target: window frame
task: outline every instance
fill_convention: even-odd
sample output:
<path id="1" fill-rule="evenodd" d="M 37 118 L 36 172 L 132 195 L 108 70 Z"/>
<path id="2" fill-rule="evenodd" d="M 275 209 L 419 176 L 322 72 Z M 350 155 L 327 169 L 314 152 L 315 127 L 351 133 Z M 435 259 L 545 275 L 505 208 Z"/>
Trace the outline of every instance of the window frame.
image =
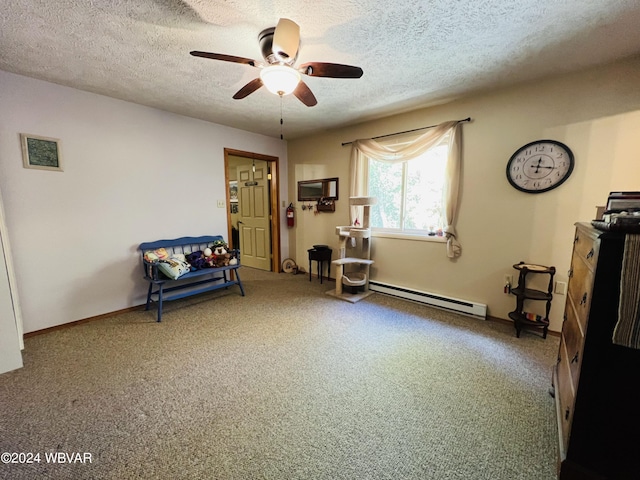
<path id="1" fill-rule="evenodd" d="M 371 226 L 371 237 L 433 242 L 442 243 L 447 243 L 447 238 L 445 234 L 439 235 L 429 234 L 427 230 L 396 228 L 388 228 Z M 402 217 L 401 225 L 405 223 L 406 199 L 406 195 L 408 171 L 408 163 L 416 158 L 400 162 L 402 165 L 402 195 L 400 209 Z M 410 143 L 420 135 L 412 135 L 412 138 L 401 141 L 389 141 L 383 143 L 390 147 L 399 147 Z M 367 157 L 366 168 L 366 187 L 368 193 L 369 191 L 370 169 L 372 161 L 383 163 L 377 160 Z M 432 148 L 434 149 L 448 144 L 448 136 L 437 145 Z M 442 182 L 442 193 L 444 196 L 444 191 L 446 179 L 443 175 Z M 447 159 L 445 157 L 445 168 Z M 426 151 L 423 155 L 427 155 Z M 448 149 L 446 153 L 448 156 Z"/>

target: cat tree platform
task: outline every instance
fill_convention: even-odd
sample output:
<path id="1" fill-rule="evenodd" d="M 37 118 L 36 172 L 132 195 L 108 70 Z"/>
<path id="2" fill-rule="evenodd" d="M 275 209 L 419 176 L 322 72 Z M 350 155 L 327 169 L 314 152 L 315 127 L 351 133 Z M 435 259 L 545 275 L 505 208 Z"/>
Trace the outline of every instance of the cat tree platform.
<path id="1" fill-rule="evenodd" d="M 368 277 L 365 273 L 355 272 L 344 273 L 344 265 L 363 265 L 368 266 L 374 263 L 374 260 L 359 258 L 347 257 L 335 260 L 331 263 L 336 265 L 336 286 L 335 290 L 331 290 L 326 293 L 335 297 L 355 303 L 369 296 L 374 293 L 368 289 Z M 356 293 L 347 293 L 343 291 L 343 286 L 358 287 L 363 287 L 363 291 Z"/>

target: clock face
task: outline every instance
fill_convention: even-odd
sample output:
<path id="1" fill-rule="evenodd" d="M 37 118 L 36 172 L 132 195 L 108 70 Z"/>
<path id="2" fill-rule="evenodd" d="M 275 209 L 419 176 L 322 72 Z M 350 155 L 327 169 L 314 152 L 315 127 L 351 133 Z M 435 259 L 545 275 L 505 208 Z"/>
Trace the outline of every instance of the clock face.
<path id="1" fill-rule="evenodd" d="M 557 187 L 565 181 L 571 174 L 574 166 L 574 156 L 570 149 L 562 143 L 554 140 L 539 140 L 525 145 L 517 150 L 511 157 L 507 165 L 506 174 L 511 185 L 518 190 L 529 193 L 542 193 Z"/>

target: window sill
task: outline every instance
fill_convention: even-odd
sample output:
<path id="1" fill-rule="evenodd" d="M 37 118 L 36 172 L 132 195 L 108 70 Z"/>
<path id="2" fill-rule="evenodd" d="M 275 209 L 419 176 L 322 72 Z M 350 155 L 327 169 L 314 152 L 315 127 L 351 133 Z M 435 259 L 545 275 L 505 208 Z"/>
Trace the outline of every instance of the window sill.
<path id="1" fill-rule="evenodd" d="M 432 235 L 434 236 L 414 234 L 394 232 L 372 231 L 371 236 L 381 238 L 388 238 L 405 240 L 418 241 L 422 241 L 440 243 L 446 243 L 446 236 L 442 236 Z"/>

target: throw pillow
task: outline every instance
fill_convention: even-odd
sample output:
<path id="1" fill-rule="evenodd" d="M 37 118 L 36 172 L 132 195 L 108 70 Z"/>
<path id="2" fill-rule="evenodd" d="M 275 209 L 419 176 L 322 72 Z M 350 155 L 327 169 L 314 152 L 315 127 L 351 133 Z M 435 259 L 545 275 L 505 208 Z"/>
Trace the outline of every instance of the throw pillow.
<path id="1" fill-rule="evenodd" d="M 187 273 L 192 269 L 190 265 L 182 254 L 172 254 L 167 260 L 161 261 L 158 265 L 158 269 L 166 276 L 171 279 L 175 280 Z"/>

